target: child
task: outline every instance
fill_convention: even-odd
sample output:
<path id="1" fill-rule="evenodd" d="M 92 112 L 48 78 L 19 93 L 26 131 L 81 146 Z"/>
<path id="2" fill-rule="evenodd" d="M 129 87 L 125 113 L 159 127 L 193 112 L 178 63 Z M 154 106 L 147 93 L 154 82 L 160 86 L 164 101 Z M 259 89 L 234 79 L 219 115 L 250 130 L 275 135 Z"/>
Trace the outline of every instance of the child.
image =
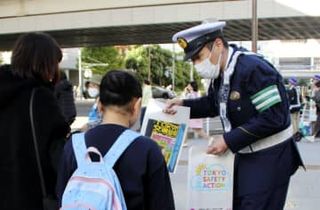
<path id="1" fill-rule="evenodd" d="M 173 194 L 166 164 L 159 148 L 156 143 L 147 137 L 139 136 L 125 151 L 113 167 L 119 179 L 125 199 L 128 210 L 174 210 L 174 205 Z M 124 71 L 114 70 L 108 72 L 102 79 L 100 87 L 100 95 L 99 108 L 102 114 L 102 123 L 88 131 L 85 135 L 85 142 L 87 147 L 93 146 L 97 148 L 101 153 L 104 156 L 119 136 L 124 131 L 134 124 L 138 118 L 141 106 L 142 89 L 140 84 L 135 77 Z M 61 201 L 64 190 L 69 179 L 74 171 L 76 170 L 77 166 L 72 145 L 72 141 L 68 141 L 65 146 L 59 173 L 57 189 L 58 197 Z"/>

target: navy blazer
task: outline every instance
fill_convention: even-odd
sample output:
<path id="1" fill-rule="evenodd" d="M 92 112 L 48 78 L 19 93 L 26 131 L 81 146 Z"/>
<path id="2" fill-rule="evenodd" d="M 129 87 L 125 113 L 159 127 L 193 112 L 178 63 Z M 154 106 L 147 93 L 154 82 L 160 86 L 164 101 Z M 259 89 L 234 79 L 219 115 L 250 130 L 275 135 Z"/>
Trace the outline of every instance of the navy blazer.
<path id="1" fill-rule="evenodd" d="M 230 150 L 236 154 L 235 160 L 234 185 L 235 197 L 272 189 L 276 186 L 284 185 L 288 182 L 289 178 L 297 169 L 299 165 L 302 165 L 302 161 L 295 143 L 292 138 L 278 145 L 248 154 L 238 154 L 237 152 L 247 146 L 266 137 L 273 135 L 287 128 L 290 124 L 290 117 L 288 100 L 282 77 L 279 73 L 270 63 L 260 56 L 242 54 L 238 58 L 233 75 L 230 80 L 230 93 L 227 103 L 227 112 L 232 128 L 230 132 L 225 132 L 223 136 Z M 221 77 L 211 82 L 207 96 L 195 99 L 188 99 L 183 101 L 184 106 L 191 107 L 191 118 L 215 117 L 219 115 L 219 101 L 218 101 L 222 78 Z M 230 45 L 234 49 L 232 57 L 236 51 L 245 51 L 245 49 Z"/>

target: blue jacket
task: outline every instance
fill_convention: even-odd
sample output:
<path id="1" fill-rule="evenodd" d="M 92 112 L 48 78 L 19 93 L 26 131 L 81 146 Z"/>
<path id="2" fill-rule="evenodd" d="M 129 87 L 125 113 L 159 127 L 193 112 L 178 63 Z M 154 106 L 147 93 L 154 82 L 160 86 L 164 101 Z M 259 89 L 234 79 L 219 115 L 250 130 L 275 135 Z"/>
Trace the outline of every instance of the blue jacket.
<path id="1" fill-rule="evenodd" d="M 290 125 L 289 106 L 285 88 L 283 84 L 283 79 L 276 69 L 268 62 L 262 58 L 254 55 L 240 55 L 230 82 L 231 86 L 230 93 L 236 92 L 240 94 L 240 98 L 232 100 L 230 95 L 227 105 L 227 113 L 233 129 L 229 133 L 224 133 L 224 137 L 229 148 L 234 152 L 236 152 L 262 138 L 273 135 L 286 128 Z M 221 83 L 221 78 L 218 79 L 211 83 L 208 91 L 208 95 L 198 99 L 184 100 L 184 106 L 192 107 L 191 112 L 191 118 L 213 117 L 219 115 L 218 91 Z M 278 103 L 274 104 L 262 112 L 259 112 L 252 101 L 252 97 L 256 94 L 273 85 L 277 87 L 281 99 Z M 234 51 L 240 50 L 244 51 L 244 48 L 238 48 L 232 45 Z"/>
<path id="2" fill-rule="evenodd" d="M 282 77 L 272 65 L 261 57 L 254 55 L 246 55 L 242 54 L 239 57 L 233 74 L 230 79 L 230 93 L 227 103 L 227 113 L 232 127 L 231 131 L 222 134 L 230 150 L 236 154 L 235 159 L 234 184 L 234 194 L 235 198 L 250 194 L 255 194 L 274 189 L 280 186 L 285 186 L 289 181 L 291 175 L 297 170 L 298 166 L 303 164 L 293 138 L 291 138 L 279 144 L 253 153 L 242 154 L 236 153 L 240 150 L 259 140 L 277 133 L 287 128 L 290 124 L 289 105 Z M 219 115 L 219 101 L 218 101 L 222 78 L 219 78 L 210 84 L 208 95 L 200 98 L 184 100 L 183 105 L 191 108 L 191 118 L 213 117 Z M 232 45 L 233 53 L 240 50 L 245 50 Z"/>

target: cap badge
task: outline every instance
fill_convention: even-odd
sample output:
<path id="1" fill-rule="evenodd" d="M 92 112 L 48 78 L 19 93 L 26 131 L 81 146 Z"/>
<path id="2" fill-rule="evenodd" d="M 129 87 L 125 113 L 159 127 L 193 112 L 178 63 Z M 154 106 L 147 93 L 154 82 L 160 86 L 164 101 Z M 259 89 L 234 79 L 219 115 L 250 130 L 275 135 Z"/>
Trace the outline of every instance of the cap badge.
<path id="1" fill-rule="evenodd" d="M 187 41 L 183 38 L 181 37 L 180 36 L 177 40 L 177 42 L 181 48 L 185 49 L 188 45 Z"/>
<path id="2" fill-rule="evenodd" d="M 232 91 L 230 94 L 230 99 L 233 100 L 239 100 L 240 98 L 240 93 L 236 91 Z"/>

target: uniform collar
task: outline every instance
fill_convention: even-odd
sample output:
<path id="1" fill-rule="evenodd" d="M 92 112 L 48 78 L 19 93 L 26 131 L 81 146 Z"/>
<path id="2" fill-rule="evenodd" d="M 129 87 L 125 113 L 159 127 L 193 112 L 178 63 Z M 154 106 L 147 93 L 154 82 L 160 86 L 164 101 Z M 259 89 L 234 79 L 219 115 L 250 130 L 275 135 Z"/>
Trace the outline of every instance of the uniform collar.
<path id="1" fill-rule="evenodd" d="M 228 52 L 227 63 L 226 61 L 227 65 L 224 70 L 226 70 L 228 67 L 230 63 L 232 55 L 234 54 L 234 50 L 233 47 L 229 46 L 228 48 Z"/>

